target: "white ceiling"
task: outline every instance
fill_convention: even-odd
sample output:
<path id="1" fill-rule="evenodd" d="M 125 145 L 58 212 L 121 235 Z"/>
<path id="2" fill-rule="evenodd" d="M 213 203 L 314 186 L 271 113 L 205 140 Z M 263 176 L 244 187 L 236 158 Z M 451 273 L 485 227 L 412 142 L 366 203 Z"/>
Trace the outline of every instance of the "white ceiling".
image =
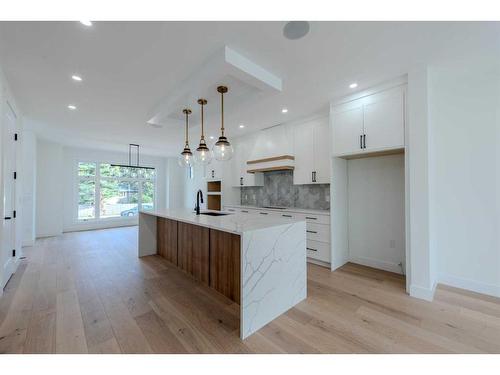
<path id="1" fill-rule="evenodd" d="M 77 22 L 0 22 L 0 62 L 28 124 L 46 137 L 81 146 L 126 149 L 128 143 L 139 143 L 148 154 L 176 155 L 182 148 L 182 121 L 172 116 L 165 119 L 161 129 L 147 125 L 151 112 L 168 94 L 200 69 L 210 56 L 226 45 L 232 48 L 283 80 L 283 90 L 240 105 L 226 106 L 227 137 L 236 137 L 252 131 L 310 115 L 327 107 L 329 99 L 353 92 L 347 86 L 352 82 L 359 82 L 357 90 L 406 73 L 415 66 L 422 64 L 436 65 L 458 59 L 480 58 L 485 59 L 498 58 L 500 51 L 500 22 L 312 22 L 309 35 L 293 42 L 282 37 L 283 22 L 96 22 L 89 29 Z M 215 92 L 207 107 L 212 105 L 207 121 L 208 135 L 217 135 L 219 103 Z M 190 142 L 193 148 L 199 135 L 199 126 L 192 126 Z M 80 74 L 84 80 L 80 84 L 71 80 L 71 74 Z M 66 107 L 71 103 L 79 108 L 70 112 Z M 195 103 L 186 103 L 196 112 L 198 108 Z M 287 114 L 280 113 L 283 106 L 290 110 Z M 245 124 L 244 130 L 237 127 L 241 123 Z"/>

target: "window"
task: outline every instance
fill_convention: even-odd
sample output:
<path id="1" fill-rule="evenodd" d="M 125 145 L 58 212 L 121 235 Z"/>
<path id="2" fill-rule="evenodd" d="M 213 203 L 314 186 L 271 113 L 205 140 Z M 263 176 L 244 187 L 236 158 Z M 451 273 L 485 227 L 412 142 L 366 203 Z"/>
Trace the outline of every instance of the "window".
<path id="1" fill-rule="evenodd" d="M 139 210 L 153 210 L 155 204 L 156 170 L 116 166 L 106 163 L 78 162 L 78 220 L 105 219 L 136 216 Z"/>

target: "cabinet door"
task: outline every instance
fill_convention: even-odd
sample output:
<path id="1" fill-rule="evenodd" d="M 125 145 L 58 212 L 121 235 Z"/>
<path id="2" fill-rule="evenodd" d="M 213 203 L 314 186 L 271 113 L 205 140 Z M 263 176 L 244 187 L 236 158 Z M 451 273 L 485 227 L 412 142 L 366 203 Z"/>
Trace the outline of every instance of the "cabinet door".
<path id="1" fill-rule="evenodd" d="M 363 107 L 362 102 L 357 100 L 356 102 L 346 104 L 336 108 L 332 114 L 334 155 L 356 153 L 363 152 L 360 143 L 360 137 L 363 133 Z"/>
<path id="2" fill-rule="evenodd" d="M 295 163 L 295 168 L 293 174 L 293 184 L 312 184 L 312 177 L 314 158 L 314 148 L 313 123 L 305 123 L 296 126 L 294 129 L 294 141 Z"/>
<path id="3" fill-rule="evenodd" d="M 329 127 L 328 118 L 319 120 L 315 125 L 313 134 L 314 138 L 314 148 L 313 152 L 314 158 L 314 165 L 315 179 L 314 183 L 330 183 L 330 154 L 331 156 L 330 144 Z"/>
<path id="4" fill-rule="evenodd" d="M 364 131 L 366 135 L 366 146 L 365 151 L 380 149 L 400 148 L 404 146 L 404 92 L 402 87 L 396 87 L 396 88 L 375 94 L 368 97 L 364 98 Z"/>
<path id="5" fill-rule="evenodd" d="M 178 267 L 194 277 L 197 280 L 207 285 L 209 284 L 209 228 L 178 222 Z"/>

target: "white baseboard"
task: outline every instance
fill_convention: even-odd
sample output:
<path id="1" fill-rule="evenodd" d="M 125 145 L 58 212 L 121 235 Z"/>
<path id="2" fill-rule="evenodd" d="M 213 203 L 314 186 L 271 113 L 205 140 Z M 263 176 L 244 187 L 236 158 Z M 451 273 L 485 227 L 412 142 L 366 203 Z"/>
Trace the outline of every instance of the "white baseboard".
<path id="1" fill-rule="evenodd" d="M 435 283 L 432 288 L 425 288 L 420 286 L 414 285 L 410 285 L 410 291 L 409 293 L 411 297 L 417 298 L 429 301 L 432 301 L 434 297 L 435 291 L 437 284 Z"/>
<path id="2" fill-rule="evenodd" d="M 450 286 L 467 290 L 479 293 L 493 296 L 500 297 L 500 285 L 497 285 L 479 282 L 472 280 L 444 274 L 439 274 L 439 283 Z"/>
<path id="3" fill-rule="evenodd" d="M 402 269 L 398 264 L 382 261 L 376 259 L 361 257 L 352 257 L 352 255 L 349 259 L 350 262 L 362 265 L 395 273 L 402 274 Z"/>
<path id="4" fill-rule="evenodd" d="M 330 269 L 331 267 L 330 263 L 322 261 L 307 257 L 307 262 L 310 263 L 318 265 Z"/>

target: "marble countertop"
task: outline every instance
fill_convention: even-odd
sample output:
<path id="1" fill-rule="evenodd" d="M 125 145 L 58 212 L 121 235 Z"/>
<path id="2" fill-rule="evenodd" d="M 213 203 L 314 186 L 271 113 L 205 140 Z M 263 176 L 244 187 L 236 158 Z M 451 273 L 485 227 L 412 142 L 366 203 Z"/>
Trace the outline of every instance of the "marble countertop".
<path id="1" fill-rule="evenodd" d="M 219 216 L 197 215 L 192 211 L 184 209 L 165 209 L 163 210 L 141 211 L 139 213 L 154 216 L 161 217 L 218 230 L 240 235 L 246 232 L 256 230 L 289 224 L 292 222 L 299 222 L 305 220 L 292 220 L 287 218 L 283 218 L 270 216 L 265 217 L 238 213 L 228 213 L 228 215 Z M 208 209 L 201 212 L 210 212 Z"/>
<path id="2" fill-rule="evenodd" d="M 307 213 L 311 213 L 323 215 L 330 215 L 330 211 L 328 210 L 303 209 L 299 208 L 291 207 L 283 208 L 285 209 L 279 208 L 280 209 L 261 207 L 244 205 L 232 204 L 223 205 L 226 207 L 232 207 L 252 209 L 259 210 L 269 210 L 279 212 L 286 212 Z"/>

